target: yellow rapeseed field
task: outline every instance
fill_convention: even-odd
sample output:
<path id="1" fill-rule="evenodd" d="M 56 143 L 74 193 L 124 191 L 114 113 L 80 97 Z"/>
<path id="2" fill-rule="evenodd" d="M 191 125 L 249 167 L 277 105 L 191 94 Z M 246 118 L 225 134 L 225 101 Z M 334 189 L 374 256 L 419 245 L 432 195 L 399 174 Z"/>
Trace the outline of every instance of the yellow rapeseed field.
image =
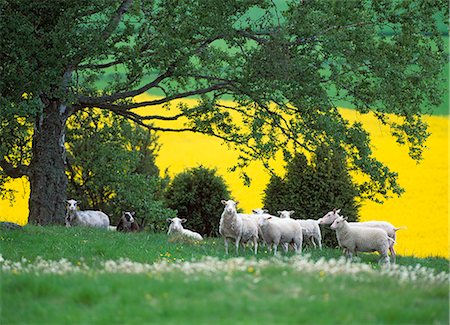
<path id="1" fill-rule="evenodd" d="M 402 197 L 390 199 L 382 205 L 367 201 L 360 210 L 361 220 L 386 220 L 397 226 L 404 226 L 408 229 L 398 231 L 396 250 L 403 255 L 414 255 L 419 257 L 432 256 L 449 257 L 448 217 L 449 191 L 448 187 L 449 147 L 448 131 L 450 118 L 446 117 L 426 117 L 432 134 L 427 144 L 428 148 L 424 153 L 424 160 L 418 165 L 408 157 L 407 148 L 399 146 L 389 134 L 388 130 L 370 115 L 361 115 L 353 110 L 341 109 L 343 116 L 351 121 L 360 121 L 370 133 L 377 158 L 399 173 L 399 182 L 406 190 Z M 162 172 L 167 168 L 172 176 L 187 168 L 202 165 L 208 167 L 217 168 L 219 174 L 223 176 L 231 189 L 234 198 L 240 201 L 240 206 L 246 211 L 261 206 L 262 193 L 270 177 L 257 162 L 253 163 L 249 171 L 252 182 L 250 187 L 244 186 L 237 173 L 230 173 L 227 169 L 232 166 L 238 155 L 221 144 L 220 140 L 202 135 L 189 133 L 162 133 L 160 137 L 161 149 L 156 162 Z M 23 225 L 27 223 L 28 205 L 28 183 L 24 180 L 17 180 L 10 185 L 19 191 L 15 204 L 11 206 L 7 201 L 0 201 L 0 220 L 13 221 Z M 145 111 L 154 114 L 156 109 L 161 112 L 163 108 L 152 108 Z"/>

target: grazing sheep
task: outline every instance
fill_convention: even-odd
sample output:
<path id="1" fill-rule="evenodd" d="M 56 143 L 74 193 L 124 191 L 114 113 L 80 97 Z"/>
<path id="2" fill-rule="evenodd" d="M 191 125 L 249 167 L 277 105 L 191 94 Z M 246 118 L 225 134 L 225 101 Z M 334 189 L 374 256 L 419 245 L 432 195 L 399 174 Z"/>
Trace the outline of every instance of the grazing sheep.
<path id="1" fill-rule="evenodd" d="M 236 205 L 239 203 L 232 200 L 221 200 L 222 204 L 225 206 L 220 219 L 219 228 L 219 234 L 223 237 L 225 245 L 225 251 L 228 255 L 228 238 L 235 240 L 235 244 L 236 254 L 238 254 L 239 246 L 240 242 L 246 243 L 250 241 L 253 242 L 254 252 L 257 255 L 258 243 L 258 226 L 257 219 L 249 215 L 237 213 Z"/>
<path id="2" fill-rule="evenodd" d="M 406 227 L 394 227 L 391 223 L 384 221 L 366 221 L 364 222 L 348 222 L 349 226 L 365 227 L 369 227 L 381 229 L 385 231 L 392 240 L 389 249 L 392 259 L 394 264 L 396 260 L 396 254 L 394 249 L 394 245 L 396 241 L 396 232 L 401 229 L 406 229 Z M 335 209 L 329 212 L 325 215 L 322 218 L 318 219 L 319 225 L 324 225 L 331 224 L 339 217 L 340 209 Z"/>
<path id="3" fill-rule="evenodd" d="M 320 227 L 317 220 L 309 219 L 304 220 L 302 219 L 295 219 L 301 225 L 303 233 L 303 238 L 313 245 L 314 248 L 319 247 L 319 249 L 322 249 L 322 245 L 321 241 L 322 239 Z M 277 211 L 281 218 L 290 218 L 296 211 L 289 211 L 284 210 L 280 211 Z"/>
<path id="4" fill-rule="evenodd" d="M 72 199 L 67 201 L 67 209 L 65 221 L 66 227 L 74 226 L 78 225 L 83 226 L 103 228 L 108 229 L 110 222 L 109 217 L 104 213 L 100 211 L 95 211 L 89 210 L 83 211 L 77 210 L 77 201 Z"/>
<path id="5" fill-rule="evenodd" d="M 357 254 L 357 252 L 372 252 L 377 251 L 381 255 L 380 262 L 383 261 L 387 264 L 390 263 L 388 255 L 388 251 L 392 240 L 383 229 L 367 227 L 356 227 L 350 226 L 348 222 L 340 215 L 333 223 L 330 228 L 336 231 L 336 234 L 339 245 L 341 247 L 345 250 L 348 257 L 352 258 L 353 254 Z"/>
<path id="6" fill-rule="evenodd" d="M 294 249 L 296 253 L 302 252 L 302 239 L 303 241 L 302 229 L 300 225 L 296 220 L 288 218 L 289 219 L 284 219 L 273 216 L 264 213 L 258 220 L 258 224 L 261 230 L 264 239 L 269 248 L 272 244 L 275 256 L 277 253 L 277 248 L 279 244 L 281 244 L 286 254 L 289 244 L 293 244 Z"/>
<path id="7" fill-rule="evenodd" d="M 203 240 L 202 236 L 196 232 L 186 229 L 183 228 L 182 223 L 184 223 L 188 220 L 184 218 L 181 219 L 176 217 L 174 218 L 168 218 L 167 221 L 170 222 L 169 228 L 167 233 L 168 235 L 176 233 L 178 233 L 184 236 L 197 240 Z"/>
<path id="8" fill-rule="evenodd" d="M 134 218 L 135 212 L 123 212 L 121 217 L 117 226 L 117 231 L 126 232 L 136 232 L 140 230 L 139 226 Z"/>

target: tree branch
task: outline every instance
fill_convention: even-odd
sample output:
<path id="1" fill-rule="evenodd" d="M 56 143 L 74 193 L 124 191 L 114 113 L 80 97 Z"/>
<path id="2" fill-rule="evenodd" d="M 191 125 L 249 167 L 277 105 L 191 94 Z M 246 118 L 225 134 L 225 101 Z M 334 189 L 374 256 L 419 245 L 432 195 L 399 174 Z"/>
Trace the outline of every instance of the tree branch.
<path id="1" fill-rule="evenodd" d="M 160 75 L 151 82 L 137 89 L 129 91 L 116 93 L 116 94 L 109 95 L 97 97 L 81 96 L 78 97 L 79 104 L 74 106 L 87 106 L 98 105 L 102 103 L 108 102 L 112 102 L 117 100 L 122 99 L 133 97 L 141 94 L 152 88 L 157 87 L 161 81 L 171 76 L 173 72 L 173 67 L 169 67 L 164 73 Z"/>
<path id="2" fill-rule="evenodd" d="M 0 160 L 0 168 L 2 168 L 4 173 L 8 176 L 12 178 L 20 178 L 24 176 L 28 176 L 29 172 L 29 167 L 25 165 L 20 164 L 16 167 L 15 167 L 10 163 L 4 159 Z"/>
<path id="3" fill-rule="evenodd" d="M 100 102 L 89 100 L 85 102 L 85 101 L 80 100 L 80 104 L 76 105 L 77 109 L 85 107 L 96 107 L 104 109 L 108 109 L 116 111 L 124 111 L 128 110 L 142 107 L 147 106 L 152 106 L 164 104 L 176 99 L 186 98 L 192 96 L 205 94 L 213 91 L 225 88 L 229 84 L 228 82 L 224 82 L 213 85 L 209 87 L 181 93 L 155 100 L 126 104 L 116 104 L 105 102 Z M 104 97 L 116 97 L 113 95 Z"/>
<path id="4" fill-rule="evenodd" d="M 129 6 L 132 4 L 133 0 L 124 0 L 119 7 L 116 12 L 111 18 L 107 26 L 106 26 L 101 34 L 101 40 L 106 41 L 112 34 L 116 29 L 120 22 L 123 16 L 128 10 Z"/>

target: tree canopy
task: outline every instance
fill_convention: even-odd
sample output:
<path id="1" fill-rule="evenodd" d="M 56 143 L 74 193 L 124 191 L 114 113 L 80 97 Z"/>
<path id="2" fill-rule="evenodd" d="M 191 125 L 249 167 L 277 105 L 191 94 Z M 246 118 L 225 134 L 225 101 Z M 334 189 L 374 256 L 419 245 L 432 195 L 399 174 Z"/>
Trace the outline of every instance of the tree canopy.
<path id="1" fill-rule="evenodd" d="M 110 111 L 156 131 L 198 132 L 219 138 L 242 152 L 235 166 L 244 168 L 254 159 L 262 160 L 269 169 L 271 160 L 281 151 L 287 160 L 297 152 L 313 152 L 320 144 L 343 149 L 351 168 L 368 176 L 360 185 L 361 194 L 367 198 L 382 199 L 402 191 L 395 173 L 373 156 L 369 135 L 360 123 L 345 121 L 336 106 L 343 101 L 362 114 L 374 114 L 391 132 L 398 142 L 407 146 L 411 159 L 420 160 L 429 133 L 422 117 L 441 101 L 440 75 L 447 58 L 437 20 L 448 21 L 448 6 L 445 1 L 417 0 L 294 1 L 238 0 L 215 1 L 203 0 L 178 1 L 172 0 L 149 1 L 115 0 L 26 1 L 10 0 L 0 2 L 0 90 L 1 126 L 0 185 L 11 177 L 29 176 L 31 185 L 30 218 L 46 223 L 40 216 L 50 214 L 53 221 L 60 216 L 64 195 L 55 195 L 67 186 L 64 170 L 64 129 L 67 118 L 77 111 L 98 108 Z M 179 104 L 174 100 L 193 97 L 199 101 L 195 105 Z M 157 96 L 151 99 L 139 99 L 135 97 L 148 91 Z M 183 121 L 181 128 L 171 125 L 170 121 Z M 43 183 L 47 183 L 45 194 L 39 191 Z M 161 104 L 167 109 L 161 113 Z"/>

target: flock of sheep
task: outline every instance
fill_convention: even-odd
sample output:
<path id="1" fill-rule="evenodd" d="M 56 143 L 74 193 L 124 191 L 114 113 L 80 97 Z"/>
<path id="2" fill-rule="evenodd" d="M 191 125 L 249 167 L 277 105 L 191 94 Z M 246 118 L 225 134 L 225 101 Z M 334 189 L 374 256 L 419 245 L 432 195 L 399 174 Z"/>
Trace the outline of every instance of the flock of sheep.
<path id="1" fill-rule="evenodd" d="M 331 229 L 335 230 L 338 243 L 350 259 L 359 252 L 377 252 L 381 255 L 380 262 L 390 264 L 389 251 L 395 264 L 395 251 L 393 247 L 396 239 L 396 232 L 400 229 L 385 221 L 349 222 L 339 214 L 340 210 L 334 209 L 319 219 L 298 220 L 290 218 L 295 211 L 278 211 L 279 217 L 269 214 L 265 209 L 254 209 L 252 214 L 237 213 L 237 202 L 230 200 L 221 200 L 224 206 L 219 225 L 219 233 L 224 239 L 226 255 L 228 252 L 228 239 L 234 240 L 236 255 L 239 251 L 239 245 L 243 244 L 252 243 L 255 255 L 258 250 L 258 245 L 260 241 L 276 254 L 279 244 L 286 253 L 290 244 L 296 253 L 301 253 L 303 240 L 315 247 L 322 248 L 322 239 L 319 225 L 330 225 Z M 109 217 L 101 211 L 81 211 L 77 209 L 77 201 L 68 199 L 65 223 L 68 227 L 77 225 L 97 227 L 120 231 L 138 231 L 139 227 L 132 212 L 123 212 L 121 219 L 116 227 L 110 225 Z M 170 223 L 168 231 L 168 235 L 177 233 L 196 240 L 203 240 L 202 236 L 196 232 L 186 229 L 181 224 L 187 221 L 176 217 L 167 219 Z"/>

